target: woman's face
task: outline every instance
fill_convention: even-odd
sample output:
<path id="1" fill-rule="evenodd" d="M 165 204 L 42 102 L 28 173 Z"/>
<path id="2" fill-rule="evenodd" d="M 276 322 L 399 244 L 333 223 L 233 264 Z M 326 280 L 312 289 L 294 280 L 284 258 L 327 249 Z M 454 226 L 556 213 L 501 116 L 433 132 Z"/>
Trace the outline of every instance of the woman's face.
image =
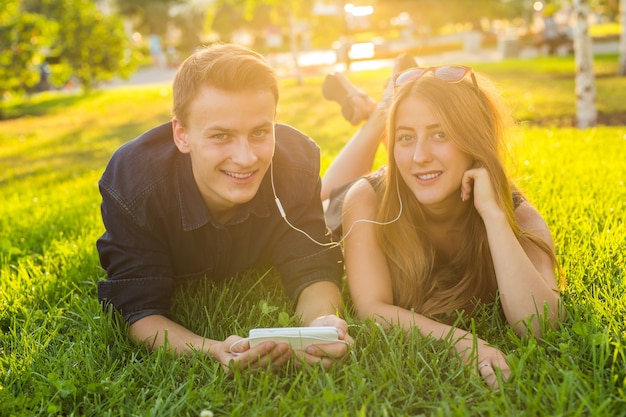
<path id="1" fill-rule="evenodd" d="M 471 157 L 459 149 L 446 135 L 427 102 L 417 97 L 408 96 L 399 105 L 396 112 L 393 153 L 399 173 L 404 181 L 420 203 L 427 208 L 444 208 L 451 203 L 457 204 L 461 202 L 461 182 L 464 172 L 472 167 L 473 161 Z"/>

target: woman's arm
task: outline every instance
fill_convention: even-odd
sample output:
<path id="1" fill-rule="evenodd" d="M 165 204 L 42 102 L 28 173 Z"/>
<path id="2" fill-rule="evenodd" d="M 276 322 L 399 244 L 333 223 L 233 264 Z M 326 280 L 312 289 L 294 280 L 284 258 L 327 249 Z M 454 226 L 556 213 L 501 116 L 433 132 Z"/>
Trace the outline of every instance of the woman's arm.
<path id="1" fill-rule="evenodd" d="M 497 215 L 483 217 L 485 223 L 496 274 L 502 306 L 508 321 L 518 334 L 522 334 L 528 330 L 528 319 L 531 319 L 530 325 L 534 335 L 541 336 L 540 322 L 544 317 L 544 307 L 547 307 L 547 319 L 552 326 L 556 325 L 562 315 L 559 291 L 555 271 L 555 266 L 549 255 L 533 243 L 520 244 L 509 225 L 503 217 Z M 524 202 L 516 209 L 515 213 L 521 229 L 537 236 L 545 242 L 554 251 L 554 244 L 548 226 L 538 212 L 529 203 Z"/>
<path id="2" fill-rule="evenodd" d="M 335 158 L 326 171 L 322 180 L 321 198 L 323 201 L 328 199 L 333 189 L 337 188 L 371 172 L 374 159 L 379 145 L 384 138 L 384 133 L 386 110 L 381 107 L 377 107 L 366 122 L 354 135 Z"/>
<path id="3" fill-rule="evenodd" d="M 422 335 L 451 340 L 460 356 L 467 360 L 477 359 L 476 365 L 480 367 L 487 363 L 492 369 L 482 368 L 478 371 L 483 375 L 493 374 L 493 368 L 500 368 L 504 377 L 508 376 L 510 372 L 503 353 L 497 349 L 490 346 L 483 340 L 476 338 L 476 346 L 474 346 L 474 336 L 467 332 L 436 321 L 393 304 L 393 295 L 391 278 L 385 257 L 376 240 L 376 228 L 382 226 L 357 221 L 364 219 L 375 220 L 377 201 L 375 192 L 367 180 L 360 180 L 347 192 L 343 212 L 343 229 L 345 233 L 352 229 L 344 241 L 344 256 L 346 265 L 347 279 L 352 299 L 360 319 L 372 318 L 387 328 L 396 324 L 407 330 L 416 326 Z M 486 378 L 487 383 L 493 387 L 496 382 L 495 377 Z"/>
<path id="4" fill-rule="evenodd" d="M 508 322 L 518 334 L 522 334 L 528 330 L 528 319 L 535 335 L 539 336 L 541 332 L 540 322 L 544 314 L 544 307 L 547 307 L 547 318 L 552 325 L 556 324 L 560 317 L 559 294 L 554 265 L 549 255 L 533 244 L 521 245 L 510 226 L 504 213 L 497 203 L 487 171 L 483 167 L 467 170 L 463 182 L 464 201 L 468 201 L 469 193 L 474 192 L 474 204 L 484 222 L 494 265 L 501 303 Z M 517 209 L 515 213 L 521 229 L 534 234 L 545 241 L 553 251 L 554 245 L 549 230 L 544 220 L 530 204 L 524 202 Z"/>

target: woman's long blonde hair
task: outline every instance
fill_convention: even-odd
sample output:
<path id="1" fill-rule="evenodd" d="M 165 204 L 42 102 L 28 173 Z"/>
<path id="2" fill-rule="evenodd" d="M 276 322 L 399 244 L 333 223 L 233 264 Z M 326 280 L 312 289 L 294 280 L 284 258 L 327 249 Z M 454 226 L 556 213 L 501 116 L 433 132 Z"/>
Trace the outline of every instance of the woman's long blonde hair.
<path id="1" fill-rule="evenodd" d="M 504 142 L 508 119 L 494 86 L 486 77 L 476 74 L 477 89 L 468 75 L 459 83 L 444 82 L 428 73 L 419 79 L 399 88 L 390 109 L 387 129 L 389 161 L 385 189 L 377 219 L 382 222 L 395 218 L 399 210 L 400 198 L 404 206 L 402 215 L 398 221 L 378 229 L 378 242 L 386 256 L 393 285 L 394 304 L 430 316 L 458 310 L 472 311 L 476 301 L 490 302 L 494 300 L 497 288 L 496 277 L 483 221 L 471 201 L 466 203 L 467 208 L 461 235 L 460 250 L 450 259 L 443 259 L 436 251 L 425 230 L 425 220 L 422 207 L 399 174 L 394 157 L 395 118 L 398 106 L 409 96 L 416 97 L 427 102 L 446 135 L 458 148 L 487 169 L 499 204 L 504 211 L 513 231 L 520 242 L 530 241 L 547 253 L 555 260 L 555 256 L 546 242 L 521 230 L 515 217 L 511 184 L 504 168 L 505 154 Z"/>

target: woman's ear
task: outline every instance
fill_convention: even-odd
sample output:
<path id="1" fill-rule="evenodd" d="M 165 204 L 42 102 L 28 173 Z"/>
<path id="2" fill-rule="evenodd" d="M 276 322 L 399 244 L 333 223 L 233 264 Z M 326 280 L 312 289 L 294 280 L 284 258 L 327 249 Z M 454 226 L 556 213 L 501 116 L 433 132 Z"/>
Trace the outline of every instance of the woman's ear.
<path id="1" fill-rule="evenodd" d="M 190 153 L 190 148 L 188 142 L 188 136 L 186 130 L 183 126 L 179 119 L 178 120 L 175 116 L 172 120 L 173 139 L 177 147 L 181 153 Z"/>

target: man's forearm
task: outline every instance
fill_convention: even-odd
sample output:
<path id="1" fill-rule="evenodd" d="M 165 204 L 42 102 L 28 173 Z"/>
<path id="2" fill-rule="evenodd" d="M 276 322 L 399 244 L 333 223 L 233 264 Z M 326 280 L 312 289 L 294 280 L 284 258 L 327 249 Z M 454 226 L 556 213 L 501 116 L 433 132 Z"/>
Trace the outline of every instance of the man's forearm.
<path id="1" fill-rule="evenodd" d="M 340 291 L 336 284 L 330 281 L 320 281 L 312 284 L 305 288 L 300 295 L 296 307 L 296 312 L 300 315 L 304 325 L 308 325 L 314 320 L 319 317 L 333 314 L 338 315 L 341 313 L 341 296 Z"/>
<path id="2" fill-rule="evenodd" d="M 206 352 L 210 352 L 210 346 L 217 342 L 212 340 L 204 338 L 194 333 L 183 326 L 161 315 L 152 315 L 143 318 L 132 324 L 129 328 L 129 333 L 132 339 L 138 343 L 144 344 L 154 351 L 158 348 L 165 345 L 167 349 L 178 355 L 184 355 L 194 350 L 198 350 Z"/>

